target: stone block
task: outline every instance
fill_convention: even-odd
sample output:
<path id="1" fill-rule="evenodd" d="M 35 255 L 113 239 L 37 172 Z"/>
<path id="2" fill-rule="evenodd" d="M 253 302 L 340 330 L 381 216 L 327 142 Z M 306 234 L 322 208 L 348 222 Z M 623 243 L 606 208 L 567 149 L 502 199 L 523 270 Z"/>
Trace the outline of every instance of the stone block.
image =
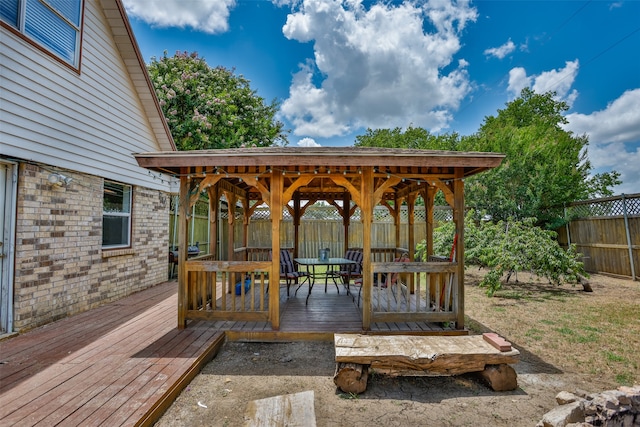
<path id="1" fill-rule="evenodd" d="M 565 427 L 571 423 L 581 423 L 585 421 L 584 406 L 582 401 L 578 401 L 569 404 L 556 407 L 544 415 L 542 422 L 543 427 Z"/>

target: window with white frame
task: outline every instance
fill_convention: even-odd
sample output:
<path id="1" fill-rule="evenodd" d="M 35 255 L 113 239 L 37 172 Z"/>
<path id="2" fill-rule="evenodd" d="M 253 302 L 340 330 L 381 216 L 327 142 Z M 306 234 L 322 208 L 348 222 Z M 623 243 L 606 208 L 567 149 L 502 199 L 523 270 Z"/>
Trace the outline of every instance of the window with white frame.
<path id="1" fill-rule="evenodd" d="M 47 51 L 55 55 L 74 67 L 78 66 L 79 58 L 82 6 L 82 0 L 1 0 L 0 5 L 0 19 Z"/>
<path id="2" fill-rule="evenodd" d="M 107 249 L 129 247 L 131 244 L 131 218 L 132 190 L 131 186 L 114 182 L 104 181 L 104 187 L 103 210 L 103 223 L 102 246 Z"/>

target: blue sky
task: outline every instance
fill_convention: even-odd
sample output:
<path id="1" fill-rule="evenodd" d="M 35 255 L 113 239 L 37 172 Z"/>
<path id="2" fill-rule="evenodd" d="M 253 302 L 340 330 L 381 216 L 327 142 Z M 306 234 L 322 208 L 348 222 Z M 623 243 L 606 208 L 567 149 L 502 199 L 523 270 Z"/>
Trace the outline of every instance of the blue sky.
<path id="1" fill-rule="evenodd" d="M 588 155 L 595 172 L 618 170 L 624 182 L 614 190 L 618 193 L 640 193 L 640 1 L 452 1 L 448 0 L 410 1 L 248 0 L 123 0 L 145 61 L 178 51 L 198 52 L 212 66 L 222 65 L 251 80 L 251 88 L 268 101 L 276 99 L 281 103 L 279 117 L 290 131 L 290 145 L 350 146 L 367 128 L 422 127 L 435 134 L 456 132 L 465 136 L 477 131 L 486 116 L 494 116 L 526 86 L 542 93 L 552 89 L 569 105 L 567 130 L 589 137 Z"/>

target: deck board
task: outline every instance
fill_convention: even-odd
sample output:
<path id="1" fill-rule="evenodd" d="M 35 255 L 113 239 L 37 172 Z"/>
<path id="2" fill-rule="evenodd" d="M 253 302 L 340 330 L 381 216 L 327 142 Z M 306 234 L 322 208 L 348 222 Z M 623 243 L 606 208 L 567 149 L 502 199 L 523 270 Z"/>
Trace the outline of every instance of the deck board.
<path id="1" fill-rule="evenodd" d="M 192 322 L 187 330 L 177 330 L 177 287 L 175 282 L 168 282 L 118 301 L 84 313 L 61 320 L 10 339 L 0 342 L 0 418 L 4 425 L 136 425 L 176 384 L 185 379 L 185 375 L 193 370 L 195 361 L 201 364 L 207 361 L 202 359 L 224 338 L 224 332 L 203 322 Z"/>
<path id="2" fill-rule="evenodd" d="M 280 330 L 274 331 L 268 321 L 190 321 L 186 329 L 177 329 L 177 283 L 173 281 L 162 284 L 107 305 L 67 318 L 0 342 L 0 420 L 2 425 L 46 426 L 58 424 L 64 426 L 93 425 L 150 425 L 170 404 L 180 391 L 219 348 L 225 336 L 230 339 L 271 341 L 321 339 L 333 339 L 333 333 L 362 333 L 362 313 L 355 300 L 341 289 L 339 295 L 334 286 L 315 288 L 306 305 L 307 287 L 301 287 L 297 295 L 286 296 L 286 286 L 280 289 L 281 313 Z M 371 334 L 396 334 L 401 332 L 420 334 L 454 334 L 462 332 L 423 322 L 408 323 L 372 323 Z"/>

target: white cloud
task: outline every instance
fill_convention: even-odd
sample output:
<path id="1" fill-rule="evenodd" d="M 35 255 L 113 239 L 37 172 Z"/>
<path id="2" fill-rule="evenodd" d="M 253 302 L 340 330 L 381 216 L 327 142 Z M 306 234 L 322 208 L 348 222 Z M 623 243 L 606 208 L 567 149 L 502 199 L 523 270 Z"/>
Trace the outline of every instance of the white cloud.
<path id="1" fill-rule="evenodd" d="M 532 82 L 532 78 L 527 76 L 525 68 L 517 67 L 510 70 L 509 73 L 508 91 L 512 93 L 514 96 L 518 96 L 523 88 L 530 87 Z"/>
<path id="2" fill-rule="evenodd" d="M 468 22 L 476 19 L 476 10 L 464 2 L 453 2 L 449 0 L 428 1 L 421 6 L 407 2 L 397 5 L 378 3 L 371 5 L 362 1 L 302 0 L 297 11 L 289 15 L 282 31 L 288 39 L 314 43 L 314 59 L 302 65 L 290 84 L 289 97 L 281 105 L 281 114 L 294 125 L 294 134 L 327 137 L 345 134 L 361 127 L 379 128 L 414 125 L 437 131 L 447 127 L 452 118 L 451 111 L 457 109 L 461 101 L 471 88 L 464 60 L 458 60 L 457 65 L 445 74 L 441 70 L 452 65 L 454 55 L 460 50 L 460 31 Z M 432 32 L 424 32 L 425 21 Z"/>
<path id="3" fill-rule="evenodd" d="M 527 76 L 525 69 L 520 67 L 513 68 L 509 73 L 509 80 L 508 89 L 514 96 L 518 96 L 523 88 L 530 87 L 535 93 L 544 93 L 550 91 L 556 91 L 558 99 L 566 102 L 571 106 L 579 94 L 575 89 L 571 90 L 579 69 L 579 60 L 574 61 L 567 61 L 564 68 L 542 72 L 538 75 Z"/>
<path id="4" fill-rule="evenodd" d="M 318 144 L 313 138 L 305 137 L 307 138 L 303 138 L 297 142 L 297 145 L 301 147 L 321 147 L 321 144 Z"/>
<path id="5" fill-rule="evenodd" d="M 590 161 L 595 171 L 602 171 L 614 169 L 621 173 L 623 184 L 616 189 L 619 193 L 640 193 L 640 88 L 624 92 L 620 97 L 607 105 L 606 109 L 594 112 L 590 114 L 572 113 L 566 116 L 569 123 L 564 127 L 577 135 L 587 135 L 589 139 L 588 153 Z M 631 148 L 630 152 L 626 148 Z"/>
<path id="6" fill-rule="evenodd" d="M 127 14 L 132 17 L 136 17 L 152 25 L 156 25 L 160 27 L 177 27 L 184 28 L 188 27 L 208 33 L 222 33 L 228 30 L 228 20 L 230 11 L 235 5 L 235 0 L 189 0 L 187 6 L 184 0 L 123 0 Z"/>
<path id="7" fill-rule="evenodd" d="M 515 50 L 515 44 L 509 39 L 506 43 L 496 48 L 489 48 L 484 51 L 484 54 L 488 56 L 493 56 L 499 59 L 502 59 L 511 53 Z"/>

